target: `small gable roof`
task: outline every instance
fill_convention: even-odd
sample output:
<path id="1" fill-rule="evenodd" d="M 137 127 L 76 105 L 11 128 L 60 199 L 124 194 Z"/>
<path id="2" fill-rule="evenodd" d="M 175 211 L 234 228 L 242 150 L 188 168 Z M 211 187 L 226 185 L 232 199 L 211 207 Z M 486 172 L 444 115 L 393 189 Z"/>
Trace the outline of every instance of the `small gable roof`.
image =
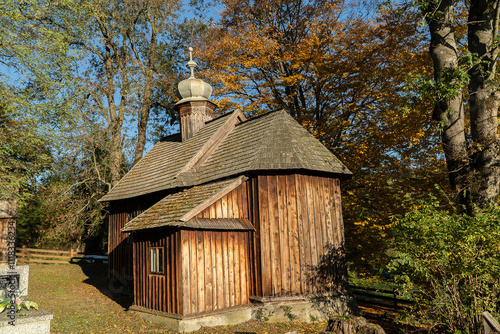
<path id="1" fill-rule="evenodd" d="M 272 112 L 248 120 L 237 110 L 210 121 L 195 135 L 184 142 L 179 141 L 179 136 L 173 136 L 156 144 L 108 194 L 103 197 L 100 201 L 109 201 L 130 198 L 162 190 L 194 186 L 253 171 L 292 170 L 314 171 L 334 174 L 340 177 L 350 177 L 352 173 L 320 142 L 283 110 Z"/>
<path id="2" fill-rule="evenodd" d="M 236 178 L 219 181 L 193 187 L 167 196 L 127 223 L 121 230 L 124 232 L 162 227 L 179 227 L 213 229 L 248 230 L 253 229 L 252 223 L 245 219 L 210 219 L 196 218 L 197 213 L 198 214 L 247 180 L 246 176 L 241 176 Z"/>

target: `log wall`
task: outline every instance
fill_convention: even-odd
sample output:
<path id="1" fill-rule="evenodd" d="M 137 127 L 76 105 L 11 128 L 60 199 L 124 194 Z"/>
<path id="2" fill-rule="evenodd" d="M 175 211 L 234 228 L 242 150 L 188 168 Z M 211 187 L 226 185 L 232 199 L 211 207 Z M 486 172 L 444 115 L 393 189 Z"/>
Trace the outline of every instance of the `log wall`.
<path id="1" fill-rule="evenodd" d="M 266 297 L 274 297 L 310 294 L 322 289 L 315 279 L 318 273 L 325 264 L 323 260 L 334 257 L 343 261 L 343 228 L 340 195 L 340 180 L 318 176 L 295 174 L 288 175 L 258 175 L 255 196 L 258 203 L 255 240 L 255 264 L 257 281 L 255 288 L 252 292 L 255 296 Z"/>

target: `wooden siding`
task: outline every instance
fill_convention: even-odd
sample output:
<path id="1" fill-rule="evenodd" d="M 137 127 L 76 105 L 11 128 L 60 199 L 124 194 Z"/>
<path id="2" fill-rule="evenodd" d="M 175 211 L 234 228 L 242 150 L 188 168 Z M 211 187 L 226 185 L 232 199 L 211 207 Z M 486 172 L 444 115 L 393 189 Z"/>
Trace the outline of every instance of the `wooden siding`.
<path id="1" fill-rule="evenodd" d="M 256 257 L 260 254 L 255 246 L 255 240 L 259 240 L 258 227 L 257 221 L 258 216 L 257 179 L 258 178 L 254 177 L 246 181 L 222 198 L 198 214 L 195 218 L 245 218 L 250 220 L 256 230 L 248 234 L 250 237 L 248 241 L 248 260 L 247 286 L 249 295 L 258 295 L 256 289 L 261 281 L 260 274 L 260 265 L 257 265 Z"/>
<path id="2" fill-rule="evenodd" d="M 167 229 L 159 230 L 142 231 L 134 233 L 134 245 L 133 250 L 134 264 L 133 268 L 134 274 L 134 304 L 139 306 L 158 311 L 175 314 L 180 314 L 182 309 L 181 288 L 182 284 L 180 267 L 181 263 L 179 255 L 180 253 L 180 230 Z M 163 274 L 151 274 L 151 247 L 161 247 L 163 250 Z"/>
<path id="3" fill-rule="evenodd" d="M 134 305 L 166 313 L 187 315 L 195 313 L 204 313 L 230 307 L 248 304 L 249 300 L 249 241 L 251 237 L 249 232 L 233 231 L 207 231 L 160 229 L 162 230 L 136 232 L 134 239 Z M 151 267 L 150 251 L 151 247 L 162 247 L 164 251 L 164 274 L 151 274 Z"/>
<path id="4" fill-rule="evenodd" d="M 249 201 L 249 197 L 248 181 L 246 181 L 226 195 L 198 214 L 197 213 L 196 218 L 245 218 L 250 219 L 249 208 L 252 205 Z"/>
<path id="5" fill-rule="evenodd" d="M 134 290 L 135 305 L 165 313 L 186 315 L 206 313 L 247 304 L 252 296 L 265 298 L 307 295 L 322 290 L 324 282 L 315 281 L 315 270 L 322 268 L 325 259 L 333 249 L 343 262 L 343 230 L 340 195 L 340 180 L 321 176 L 297 174 L 282 175 L 259 175 L 251 178 L 195 216 L 195 219 L 245 218 L 250 220 L 256 231 L 244 231 L 177 229 L 167 228 L 134 232 L 133 252 L 114 261 L 133 260 Z M 165 274 L 150 274 L 150 247 L 163 247 Z M 123 217 L 115 220 L 115 224 L 126 220 L 125 214 L 131 216 L 140 212 L 138 203 L 134 212 L 132 204 L 113 211 L 112 217 Z M 124 239 L 124 232 L 118 234 Z"/>
<path id="6" fill-rule="evenodd" d="M 257 297 L 274 297 L 300 295 L 313 293 L 324 289 L 315 279 L 316 271 L 321 269 L 325 265 L 324 260 L 332 256 L 331 252 L 336 252 L 343 258 L 343 228 L 340 197 L 340 180 L 318 176 L 295 174 L 289 175 L 260 175 L 253 181 L 254 201 L 258 201 L 258 205 L 254 209 L 255 214 L 260 218 L 254 220 L 256 231 L 254 238 L 254 271 L 251 275 L 255 280 L 255 288 L 250 292 Z"/>
<path id="7" fill-rule="evenodd" d="M 115 204 L 115 202 L 111 202 L 110 205 L 109 225 L 108 234 L 108 256 L 109 260 L 108 269 L 108 277 L 117 285 L 126 285 L 133 279 L 132 266 L 132 244 L 128 234 L 121 232 L 121 228 L 130 220 L 130 216 L 125 207 L 120 206 Z"/>
<path id="8" fill-rule="evenodd" d="M 250 232 L 234 231 L 211 231 L 181 230 L 182 248 L 181 249 L 182 275 L 183 314 L 203 313 L 236 306 L 244 305 L 249 303 L 249 272 L 250 252 L 249 241 L 251 237 Z"/>
<path id="9" fill-rule="evenodd" d="M 112 201 L 109 204 L 108 248 L 109 259 L 108 272 L 108 278 L 113 281 L 113 284 L 120 285 L 129 285 L 133 279 L 132 262 L 132 240 L 130 234 L 121 232 L 121 230 L 127 222 L 134 218 L 161 199 L 169 194 L 169 192 L 159 192 L 159 193 L 126 200 Z"/>

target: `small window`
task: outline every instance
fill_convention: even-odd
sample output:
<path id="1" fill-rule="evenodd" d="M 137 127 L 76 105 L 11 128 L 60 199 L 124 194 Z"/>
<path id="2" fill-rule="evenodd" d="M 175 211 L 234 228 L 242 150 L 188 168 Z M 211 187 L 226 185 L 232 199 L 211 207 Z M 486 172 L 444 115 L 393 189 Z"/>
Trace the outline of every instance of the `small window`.
<path id="1" fill-rule="evenodd" d="M 151 248 L 151 273 L 154 274 L 163 274 L 163 248 L 158 248 L 154 247 L 156 248 Z"/>

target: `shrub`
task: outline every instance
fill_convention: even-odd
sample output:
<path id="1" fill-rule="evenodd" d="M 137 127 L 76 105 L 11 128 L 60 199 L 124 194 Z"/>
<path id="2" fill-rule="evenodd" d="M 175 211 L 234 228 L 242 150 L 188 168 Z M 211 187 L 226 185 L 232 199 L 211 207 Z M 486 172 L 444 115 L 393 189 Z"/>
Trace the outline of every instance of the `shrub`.
<path id="1" fill-rule="evenodd" d="M 500 287 L 499 283 L 500 269 L 500 209 L 490 208 L 475 216 L 469 216 L 441 210 L 435 201 L 430 204 L 421 203 L 419 208 L 394 221 L 394 244 L 397 256 L 390 263 L 396 274 L 395 279 L 402 287 L 402 293 L 409 295 L 416 303 L 410 314 L 413 319 L 425 322 L 441 332 L 456 333 L 482 333 L 482 312 L 488 311 L 494 315 L 499 314 Z"/>

